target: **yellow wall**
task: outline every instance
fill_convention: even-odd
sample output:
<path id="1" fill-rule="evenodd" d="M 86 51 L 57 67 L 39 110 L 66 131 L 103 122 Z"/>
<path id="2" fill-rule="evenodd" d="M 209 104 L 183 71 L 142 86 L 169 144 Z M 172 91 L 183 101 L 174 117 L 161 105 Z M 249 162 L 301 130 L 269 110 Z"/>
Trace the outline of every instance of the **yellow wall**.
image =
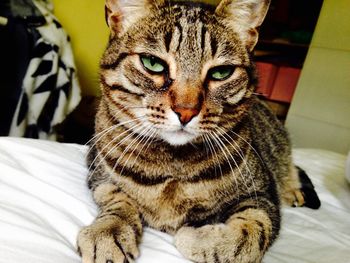
<path id="1" fill-rule="evenodd" d="M 82 95 L 99 95 L 98 74 L 98 68 L 99 60 L 107 43 L 109 31 L 105 22 L 104 11 L 104 0 L 53 0 L 55 7 L 54 13 L 67 31 L 71 38 L 76 63 L 78 70 L 78 74 L 82 89 Z"/>
<path id="2" fill-rule="evenodd" d="M 287 126 L 291 133 L 294 143 L 296 147 L 307 147 L 327 149 L 342 153 L 347 153 L 350 149 L 350 18 L 349 14 L 350 6 L 350 0 L 324 0 L 321 12 L 314 35 L 293 100 L 287 119 Z"/>

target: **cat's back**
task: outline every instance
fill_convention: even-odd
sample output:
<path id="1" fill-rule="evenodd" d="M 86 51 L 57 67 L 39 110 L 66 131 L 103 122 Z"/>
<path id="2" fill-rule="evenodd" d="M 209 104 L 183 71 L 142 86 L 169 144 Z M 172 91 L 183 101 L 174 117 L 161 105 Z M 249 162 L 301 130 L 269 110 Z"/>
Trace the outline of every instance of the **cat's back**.
<path id="1" fill-rule="evenodd" d="M 282 122 L 279 120 L 266 103 L 257 98 L 253 98 L 254 102 L 247 116 L 247 121 L 246 125 L 249 127 L 251 139 L 251 147 L 258 158 L 266 168 L 268 172 L 276 178 L 278 184 L 280 184 L 291 175 L 291 149 L 289 135 Z"/>

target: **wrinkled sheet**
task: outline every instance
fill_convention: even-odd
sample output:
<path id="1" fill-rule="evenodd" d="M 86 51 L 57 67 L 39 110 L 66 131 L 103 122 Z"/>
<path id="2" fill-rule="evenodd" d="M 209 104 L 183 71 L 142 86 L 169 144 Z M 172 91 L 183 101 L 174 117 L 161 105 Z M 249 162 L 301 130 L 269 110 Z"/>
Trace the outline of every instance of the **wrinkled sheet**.
<path id="1" fill-rule="evenodd" d="M 87 149 L 83 146 L 36 140 L 12 138 L 0 138 L 0 263 L 79 263 L 80 259 L 75 248 L 77 234 L 80 228 L 91 223 L 98 212 L 86 184 L 87 170 L 84 159 Z M 282 228 L 278 239 L 265 256 L 263 263 L 343 263 L 350 262 L 350 188 L 344 177 L 345 156 L 328 151 L 309 149 L 296 149 L 293 153 L 296 164 L 305 169 L 313 181 L 322 203 L 320 210 L 313 210 L 305 208 L 283 208 Z M 136 263 L 181 263 L 190 262 L 183 258 L 173 245 L 173 237 L 146 227 L 141 246 L 141 256 Z"/>

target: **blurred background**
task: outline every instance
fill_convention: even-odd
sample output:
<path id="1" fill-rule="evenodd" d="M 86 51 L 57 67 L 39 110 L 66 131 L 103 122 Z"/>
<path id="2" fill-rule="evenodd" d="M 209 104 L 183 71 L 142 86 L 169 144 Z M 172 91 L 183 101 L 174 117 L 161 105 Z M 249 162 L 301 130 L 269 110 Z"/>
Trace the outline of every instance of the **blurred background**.
<path id="1" fill-rule="evenodd" d="M 295 147 L 318 148 L 331 150 L 346 154 L 350 148 L 350 20 L 349 16 L 350 0 L 272 0 L 271 6 L 265 21 L 260 30 L 260 38 L 255 53 L 260 82 L 257 91 L 260 97 L 266 101 L 289 130 Z M 27 62 L 30 79 L 24 65 L 20 65 L 20 73 L 10 79 L 17 79 L 16 83 L 7 80 L 0 83 L 4 95 L 0 102 L 1 136 L 7 135 L 51 139 L 68 142 L 85 143 L 93 134 L 93 121 L 100 94 L 98 79 L 98 63 L 108 40 L 109 30 L 105 23 L 104 10 L 104 0 L 71 0 L 35 1 L 35 6 L 41 5 L 40 12 L 47 13 L 44 20 L 39 18 L 40 14 L 31 13 L 32 21 L 28 21 L 28 15 L 24 18 L 17 14 L 17 17 L 11 14 L 11 9 L 18 11 L 18 6 L 32 5 L 30 0 L 2 0 L 0 7 L 0 18 L 1 58 L 0 79 L 10 78 L 11 73 L 18 65 L 12 62 L 14 54 L 24 56 L 25 51 L 32 52 L 41 42 L 40 37 L 15 37 L 18 33 L 13 30 L 15 22 L 30 27 L 32 32 L 41 27 L 47 27 L 47 17 L 51 15 L 51 21 L 55 26 L 55 30 L 60 29 L 59 24 L 67 35 L 56 41 L 52 47 L 53 53 L 57 49 L 64 55 L 51 65 L 48 61 L 48 52 L 33 66 L 32 55 L 28 55 Z M 50 80 L 51 88 L 41 87 L 44 76 L 48 80 L 47 74 L 52 75 L 56 68 L 55 81 Z M 32 121 L 36 125 L 30 125 L 31 120 L 27 115 L 33 105 L 41 105 L 39 114 L 33 110 L 35 117 Z M 46 92 L 52 94 L 44 97 L 44 103 L 35 97 Z M 19 132 L 15 132 L 20 120 L 24 123 Z M 57 78 L 63 72 L 67 83 Z M 215 5 L 219 0 L 206 0 L 205 2 Z M 14 92 L 13 85 L 26 90 Z M 26 48 L 23 52 L 23 40 L 27 38 Z M 16 51 L 16 46 L 22 46 L 21 52 Z M 57 86 L 63 95 L 58 96 Z M 16 8 L 9 2 L 17 2 Z M 71 49 L 73 56 L 68 58 Z M 57 114 L 60 105 L 63 109 Z M 12 100 L 11 107 L 7 104 Z M 31 84 L 36 87 L 30 89 Z"/>

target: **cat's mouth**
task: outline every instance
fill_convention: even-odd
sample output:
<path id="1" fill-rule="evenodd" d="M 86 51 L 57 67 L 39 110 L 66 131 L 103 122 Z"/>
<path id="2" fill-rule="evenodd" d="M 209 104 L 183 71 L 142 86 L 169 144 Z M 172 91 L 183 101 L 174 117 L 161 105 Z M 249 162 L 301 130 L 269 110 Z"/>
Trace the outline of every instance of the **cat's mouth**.
<path id="1" fill-rule="evenodd" d="M 160 137 L 167 142 L 172 145 L 184 145 L 194 140 L 198 135 L 194 134 L 194 133 L 187 130 L 183 127 L 179 128 L 180 129 L 169 131 L 163 131 L 160 133 Z"/>
<path id="2" fill-rule="evenodd" d="M 186 130 L 182 127 L 183 128 L 181 128 L 178 130 L 173 132 L 177 135 L 194 135 L 194 134 Z"/>

